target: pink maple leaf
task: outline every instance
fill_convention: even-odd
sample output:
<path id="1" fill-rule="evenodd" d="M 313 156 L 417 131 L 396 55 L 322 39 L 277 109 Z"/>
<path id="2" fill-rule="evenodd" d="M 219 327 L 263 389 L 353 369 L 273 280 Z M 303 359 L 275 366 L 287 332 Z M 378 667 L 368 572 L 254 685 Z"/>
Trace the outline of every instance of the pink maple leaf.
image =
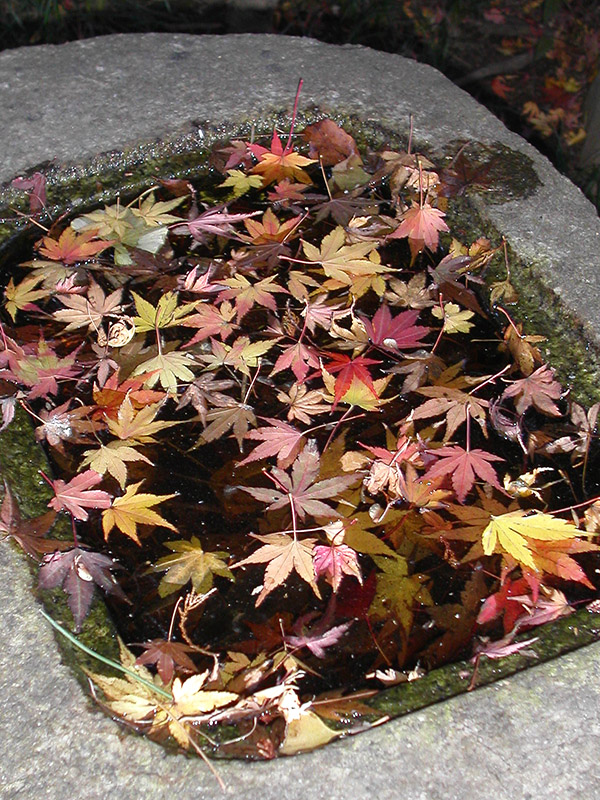
<path id="1" fill-rule="evenodd" d="M 43 209 L 46 203 L 46 194 L 45 190 L 46 178 L 41 172 L 35 172 L 30 178 L 18 177 L 11 182 L 11 186 L 17 189 L 26 191 L 28 194 L 31 214 L 35 214 Z"/>
<path id="2" fill-rule="evenodd" d="M 305 624 L 313 619 L 319 613 L 314 611 L 299 618 L 293 628 L 295 635 L 289 635 L 285 637 L 285 642 L 292 647 L 297 648 L 305 647 L 318 658 L 326 658 L 326 648 L 336 645 L 353 622 L 348 622 L 328 628 L 331 614 L 327 613 L 310 628 L 306 628 Z"/>
<path id="3" fill-rule="evenodd" d="M 271 373 L 273 375 L 287 368 L 291 369 L 299 382 L 303 382 L 311 368 L 318 369 L 320 365 L 317 351 L 312 347 L 305 345 L 299 341 L 285 348 L 278 358 Z"/>
<path id="4" fill-rule="evenodd" d="M 286 423 L 274 418 L 263 418 L 272 427 L 264 427 L 247 432 L 244 438 L 262 440 L 262 444 L 254 448 L 250 454 L 237 465 L 241 466 L 262 459 L 277 456 L 277 466 L 284 470 L 294 461 L 305 440 L 301 431 Z"/>
<path id="5" fill-rule="evenodd" d="M 67 483 L 61 479 L 51 480 L 44 475 L 43 476 L 52 487 L 56 496 L 47 504 L 57 511 L 66 510 L 76 519 L 86 521 L 89 516 L 85 508 L 91 508 L 108 509 L 111 504 L 111 496 L 103 490 L 94 490 L 90 488 L 102 481 L 102 476 L 91 469 L 77 475 Z"/>
<path id="6" fill-rule="evenodd" d="M 449 228 L 443 219 L 445 213 L 425 202 L 421 205 L 413 202 L 413 206 L 404 213 L 402 221 L 396 230 L 387 239 L 408 237 L 412 243 L 422 243 L 432 251 L 437 249 L 439 242 L 439 231 L 448 232 Z"/>

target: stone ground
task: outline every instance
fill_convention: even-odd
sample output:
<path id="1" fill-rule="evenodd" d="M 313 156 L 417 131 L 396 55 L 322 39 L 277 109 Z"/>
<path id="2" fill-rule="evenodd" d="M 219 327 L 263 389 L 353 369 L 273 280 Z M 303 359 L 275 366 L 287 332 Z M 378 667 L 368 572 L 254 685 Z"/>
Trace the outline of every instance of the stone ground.
<path id="1" fill-rule="evenodd" d="M 531 198 L 498 205 L 484 204 L 482 210 L 521 255 L 540 270 L 558 305 L 577 312 L 577 323 L 597 346 L 600 332 L 600 225 L 594 210 L 579 191 L 536 152 L 432 68 L 358 47 L 338 48 L 307 40 L 251 35 L 218 38 L 147 34 L 109 37 L 60 45 L 5 51 L 0 56 L 0 183 L 52 159 L 61 166 L 179 131 L 198 136 L 198 123 L 269 119 L 276 109 L 290 108 L 299 76 L 305 78 L 302 107 L 320 106 L 327 114 L 351 112 L 405 132 L 412 112 L 417 139 L 438 145 L 459 138 L 502 143 L 531 157 L 542 184 Z M 415 713 L 370 732 L 302 756 L 265 763 L 230 762 L 217 765 L 230 793 L 297 800 L 357 798 L 428 800 L 600 797 L 598 755 L 600 743 L 600 644 L 590 646 L 486 688 Z M 4 798 L 99 800 L 103 798 L 164 800 L 195 795 L 208 800 L 222 796 L 212 776 L 200 761 L 165 755 L 161 749 L 137 737 L 119 735 L 111 720 L 92 712 L 77 682 L 63 664 L 31 594 L 29 574 L 13 548 L 0 542 L 0 795 Z"/>

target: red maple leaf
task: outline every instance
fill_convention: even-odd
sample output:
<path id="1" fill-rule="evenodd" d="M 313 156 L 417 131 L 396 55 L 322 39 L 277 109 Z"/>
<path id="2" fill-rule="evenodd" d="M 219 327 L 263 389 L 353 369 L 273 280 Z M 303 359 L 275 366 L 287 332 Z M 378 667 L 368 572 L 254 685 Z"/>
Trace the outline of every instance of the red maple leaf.
<path id="1" fill-rule="evenodd" d="M 72 543 L 53 539 L 45 539 L 45 535 L 52 526 L 56 517 L 56 512 L 52 510 L 34 518 L 23 520 L 17 502 L 8 485 L 5 482 L 5 493 L 0 512 L 0 537 L 5 538 L 12 538 L 31 556 L 36 557 L 41 553 L 47 553 L 70 548 Z"/>
<path id="2" fill-rule="evenodd" d="M 362 575 L 358 561 L 358 554 L 354 549 L 342 542 L 338 543 L 333 539 L 326 545 L 322 544 L 316 545 L 313 550 L 313 564 L 317 578 L 323 576 L 331 585 L 335 594 L 338 590 L 344 575 L 353 576 L 362 584 Z"/>
<path id="3" fill-rule="evenodd" d="M 483 625 L 503 615 L 504 634 L 508 634 L 513 628 L 516 621 L 522 614 L 524 609 L 523 598 L 525 594 L 529 595 L 531 584 L 524 576 L 514 581 L 508 577 L 499 590 L 488 597 L 482 605 L 477 618 L 477 623 Z M 536 591 L 534 602 L 537 595 Z"/>
<path id="4" fill-rule="evenodd" d="M 326 649 L 338 643 L 341 638 L 351 625 L 352 621 L 328 628 L 331 615 L 327 613 L 309 628 L 306 627 L 306 623 L 311 622 L 320 612 L 313 611 L 300 617 L 295 624 L 293 630 L 296 635 L 289 635 L 285 637 L 285 642 L 290 646 L 298 649 L 305 647 L 315 656 L 322 659 L 326 657 Z"/>
<path id="5" fill-rule="evenodd" d="M 334 353 L 328 355 L 333 359 L 324 366 L 327 372 L 334 374 L 338 373 L 335 384 L 335 392 L 334 407 L 340 402 L 355 380 L 365 385 L 375 398 L 379 397 L 376 390 L 371 376 L 366 366 L 380 363 L 379 361 L 361 356 L 353 359 L 344 354 Z"/>
<path id="6" fill-rule="evenodd" d="M 139 645 L 144 648 L 144 652 L 135 660 L 135 665 L 156 665 L 158 673 L 164 685 L 168 685 L 173 677 L 175 666 L 177 665 L 187 672 L 196 672 L 196 666 L 187 653 L 193 652 L 193 648 L 180 642 L 169 641 L 162 639 L 155 639 Z"/>
<path id="7" fill-rule="evenodd" d="M 456 445 L 439 448 L 428 452 L 440 459 L 427 471 L 425 478 L 434 479 L 444 475 L 451 474 L 453 488 L 460 503 L 464 503 L 467 495 L 475 483 L 476 475 L 489 484 L 501 490 L 496 474 L 489 462 L 504 460 L 500 457 L 480 449 L 466 450 L 460 446 Z"/>
<path id="8" fill-rule="evenodd" d="M 19 177 L 14 179 L 11 183 L 12 187 L 28 192 L 30 208 L 30 213 L 35 214 L 43 209 L 46 203 L 46 194 L 45 190 L 46 178 L 41 172 L 36 172 L 29 178 Z"/>
<path id="9" fill-rule="evenodd" d="M 365 329 L 370 340 L 375 346 L 393 350 L 403 350 L 424 346 L 420 338 L 430 332 L 430 327 L 414 325 L 421 311 L 417 310 L 407 310 L 393 317 L 387 305 L 383 304 L 370 321 L 367 317 L 362 319 Z"/>

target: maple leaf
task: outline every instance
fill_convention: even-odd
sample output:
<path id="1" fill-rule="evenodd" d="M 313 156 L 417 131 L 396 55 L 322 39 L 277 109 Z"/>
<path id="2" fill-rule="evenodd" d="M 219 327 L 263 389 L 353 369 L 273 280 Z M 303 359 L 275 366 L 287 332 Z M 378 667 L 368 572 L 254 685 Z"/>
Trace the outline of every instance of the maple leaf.
<path id="1" fill-rule="evenodd" d="M 523 630 L 542 625 L 573 613 L 575 609 L 569 604 L 564 594 L 556 589 L 546 590 L 547 596 L 541 594 L 536 600 L 527 595 L 512 598 L 521 602 L 524 613 L 516 620 L 516 630 Z"/>
<path id="2" fill-rule="evenodd" d="M 201 435 L 197 443 L 199 445 L 213 441 L 223 436 L 231 430 L 237 441 L 241 452 L 243 445 L 243 441 L 248 431 L 250 425 L 256 425 L 256 419 L 253 408 L 247 404 L 239 402 L 224 395 L 223 400 L 215 397 L 210 399 L 217 407 L 207 412 L 203 421 L 207 426 Z"/>
<path id="3" fill-rule="evenodd" d="M 318 616 L 318 612 L 310 612 L 298 618 L 293 628 L 293 635 L 286 635 L 285 640 L 286 644 L 297 649 L 305 647 L 318 658 L 323 659 L 327 656 L 326 649 L 337 644 L 353 623 L 352 621 L 330 627 L 330 615 L 326 613 L 322 618 L 308 628 L 306 624 Z"/>
<path id="4" fill-rule="evenodd" d="M 230 366 L 250 378 L 250 369 L 258 366 L 261 357 L 273 346 L 274 342 L 263 340 L 253 342 L 246 336 L 240 336 L 230 346 L 213 339 L 211 340 L 212 354 L 199 354 L 197 358 L 208 365 L 207 369 L 214 370 L 224 366 Z"/>
<path id="5" fill-rule="evenodd" d="M 221 282 L 228 287 L 217 296 L 217 302 L 234 298 L 238 322 L 246 315 L 255 304 L 268 308 L 274 312 L 278 309 L 273 294 L 278 292 L 288 294 L 287 290 L 275 283 L 275 277 L 267 277 L 253 284 L 243 275 L 238 275 Z"/>
<path id="6" fill-rule="evenodd" d="M 414 409 L 412 419 L 425 419 L 430 417 L 445 416 L 446 430 L 444 436 L 444 442 L 449 441 L 460 425 L 466 422 L 468 417 L 478 422 L 483 433 L 487 436 L 486 422 L 487 418 L 486 412 L 490 403 L 452 387 L 442 385 L 417 388 L 417 392 L 431 399 Z"/>
<path id="7" fill-rule="evenodd" d="M 377 575 L 376 593 L 369 610 L 369 616 L 374 619 L 384 619 L 391 616 L 401 624 L 407 635 L 413 625 L 414 611 L 418 604 L 425 605 L 433 605 L 433 601 L 427 589 L 423 584 L 426 576 L 418 575 L 409 576 L 407 562 L 402 556 L 394 553 L 394 557 L 372 556 L 373 560 L 380 571 Z"/>
<path id="8" fill-rule="evenodd" d="M 480 449 L 466 450 L 459 445 L 445 446 L 429 452 L 440 459 L 424 474 L 427 479 L 435 479 L 443 475 L 451 474 L 453 488 L 460 503 L 464 503 L 467 495 L 475 483 L 476 475 L 489 485 L 501 489 L 497 476 L 489 462 L 505 460 L 498 456 Z"/>
<path id="9" fill-rule="evenodd" d="M 416 508 L 420 510 L 445 507 L 451 495 L 449 491 L 439 488 L 444 479 L 443 474 L 433 481 L 427 477 L 417 478 L 416 471 L 409 462 L 406 466 L 406 478 L 402 472 L 398 471 L 398 479 L 397 488 L 399 497 L 412 508 Z"/>
<path id="10" fill-rule="evenodd" d="M 285 369 L 290 368 L 299 382 L 304 381 L 311 368 L 318 369 L 319 365 L 318 350 L 299 341 L 285 348 L 276 361 L 270 375 L 273 375 Z"/>
<path id="11" fill-rule="evenodd" d="M 331 361 L 324 365 L 324 369 L 331 374 L 338 374 L 335 383 L 334 408 L 345 396 L 352 386 L 354 381 L 364 385 L 375 398 L 379 400 L 379 396 L 367 367 L 381 362 L 376 360 L 360 356 L 352 359 L 344 354 L 330 353 Z"/>
<path id="12" fill-rule="evenodd" d="M 157 402 L 164 401 L 166 395 L 162 392 L 142 388 L 148 376 L 143 374 L 137 378 L 127 379 L 119 383 L 119 372 L 117 369 L 103 384 L 101 388 L 95 385 L 93 391 L 93 399 L 96 407 L 92 413 L 93 418 L 109 419 L 107 418 L 117 419 L 123 403 L 127 397 L 133 409 L 140 409 Z"/>
<path id="13" fill-rule="evenodd" d="M 143 332 L 160 329 L 182 324 L 186 324 L 186 320 L 196 308 L 198 300 L 178 306 L 178 293 L 169 291 L 160 296 L 156 307 L 133 291 L 131 293 L 134 299 L 138 316 L 133 318 L 137 332 Z"/>
<path id="14" fill-rule="evenodd" d="M 152 506 L 174 497 L 176 494 L 156 495 L 148 493 L 137 493 L 143 481 L 127 486 L 125 494 L 114 499 L 112 505 L 102 513 L 102 523 L 104 538 L 107 539 L 112 529 L 116 527 L 124 534 L 141 546 L 137 533 L 138 524 L 164 527 L 177 532 L 175 527 L 153 510 Z"/>
<path id="15" fill-rule="evenodd" d="M 514 399 L 516 409 L 519 414 L 524 414 L 526 410 L 532 407 L 549 416 L 562 416 L 554 401 L 559 399 L 562 393 L 562 387 L 554 378 L 554 370 L 543 364 L 528 376 L 509 385 L 503 392 L 503 397 L 510 397 Z"/>
<path id="16" fill-rule="evenodd" d="M 107 423 L 110 433 L 123 441 L 143 443 L 155 442 L 154 434 L 161 430 L 179 424 L 179 421 L 155 420 L 157 415 L 164 405 L 164 401 L 157 402 L 136 410 L 127 394 L 119 407 L 116 419 L 107 418 Z"/>
<path id="17" fill-rule="evenodd" d="M 156 201 L 154 192 L 152 192 L 144 199 L 139 201 L 138 208 L 131 207 L 131 213 L 143 221 L 146 226 L 151 227 L 167 225 L 171 223 L 180 221 L 179 217 L 170 214 L 169 212 L 184 202 L 186 198 L 185 196 L 177 197 L 167 201 Z"/>
<path id="18" fill-rule="evenodd" d="M 539 512 L 530 513 L 524 510 L 516 510 L 497 516 L 492 516 L 489 523 L 482 534 L 482 543 L 484 555 L 489 555 L 494 552 L 502 552 L 507 553 L 517 561 L 535 572 L 538 568 L 536 561 L 532 552 L 530 540 L 537 540 L 557 542 L 574 539 L 581 532 L 570 522 L 545 513 Z"/>
<path id="19" fill-rule="evenodd" d="M 506 579 L 498 591 L 487 597 L 482 605 L 477 618 L 477 623 L 483 625 L 503 615 L 504 634 L 508 634 L 514 627 L 516 621 L 522 614 L 525 607 L 524 598 L 524 593 L 528 593 L 531 588 L 530 582 L 525 577 L 521 577 L 516 580 Z"/>
<path id="20" fill-rule="evenodd" d="M 248 148 L 259 161 L 249 172 L 258 175 L 263 179 L 263 187 L 285 178 L 289 178 L 305 184 L 311 184 L 312 180 L 303 168 L 314 162 L 314 159 L 308 158 L 297 153 L 288 145 L 284 148 L 276 131 L 274 129 L 270 149 L 257 144 L 250 144 Z"/>
<path id="21" fill-rule="evenodd" d="M 248 175 L 241 170 L 235 169 L 227 169 L 228 176 L 223 183 L 219 184 L 219 188 L 231 188 L 234 199 L 239 197 L 246 193 L 253 188 L 261 188 L 263 185 L 263 178 L 259 175 Z"/>
<path id="22" fill-rule="evenodd" d="M 163 639 L 154 639 L 137 646 L 144 647 L 144 652 L 134 660 L 136 665 L 155 665 L 162 681 L 165 686 L 170 685 L 176 665 L 186 671 L 195 672 L 197 667 L 187 654 L 194 651 L 193 647 L 179 642 L 167 641 Z"/>
<path id="23" fill-rule="evenodd" d="M 274 466 L 268 475 L 279 488 L 267 488 L 239 487 L 244 491 L 252 495 L 255 499 L 268 504 L 267 509 L 269 511 L 285 508 L 289 503 L 298 517 L 302 520 L 307 516 L 333 518 L 341 516 L 338 512 L 322 501 L 326 499 L 330 499 L 347 488 L 359 479 L 360 475 L 340 476 L 315 482 L 319 472 L 320 459 L 315 440 L 310 440 L 293 463 L 290 475 Z"/>
<path id="24" fill-rule="evenodd" d="M 61 322 L 68 323 L 64 330 L 69 331 L 85 326 L 90 330 L 98 330 L 105 316 L 119 314 L 122 309 L 121 305 L 122 289 L 115 290 L 107 297 L 99 284 L 91 280 L 85 296 L 75 295 L 61 295 L 59 299 L 65 308 L 53 312 L 53 316 Z"/>
<path id="25" fill-rule="evenodd" d="M 238 327 L 233 321 L 236 311 L 228 301 L 224 301 L 218 306 L 204 303 L 197 307 L 195 313 L 185 318 L 184 324 L 189 327 L 193 327 L 198 329 L 194 336 L 183 347 L 190 347 L 198 342 L 218 335 L 222 341 L 226 340 L 233 331 Z"/>
<path id="26" fill-rule="evenodd" d="M 444 304 L 443 308 L 435 307 L 431 310 L 433 315 L 443 320 L 443 331 L 448 334 L 459 333 L 468 333 L 475 323 L 469 321 L 473 316 L 473 311 L 467 309 L 463 310 L 455 303 L 449 302 Z"/>
<path id="27" fill-rule="evenodd" d="M 76 632 L 80 632 L 83 621 L 89 610 L 93 596 L 94 584 L 98 585 L 104 592 L 111 593 L 124 600 L 127 598 L 110 572 L 118 566 L 111 557 L 77 547 L 65 552 L 57 552 L 44 556 L 39 575 L 39 588 L 50 589 L 61 585 L 69 596 L 68 604 L 74 618 Z"/>
<path id="28" fill-rule="evenodd" d="M 256 245 L 266 244 L 272 242 L 284 242 L 289 240 L 292 234 L 298 226 L 303 217 L 301 214 L 282 222 L 277 217 L 270 207 L 264 213 L 261 221 L 246 219 L 244 224 L 248 232 L 249 236 L 240 234 L 240 239 Z"/>
<path id="29" fill-rule="evenodd" d="M 110 241 L 93 241 L 98 233 L 97 229 L 91 229 L 79 234 L 71 227 L 67 227 L 57 240 L 47 236 L 43 237 L 38 249 L 41 254 L 52 260 L 61 262 L 66 265 L 74 264 L 80 261 L 87 261 L 114 243 Z"/>
<path id="30" fill-rule="evenodd" d="M 108 509 L 111 503 L 111 496 L 103 490 L 90 489 L 102 481 L 102 476 L 95 471 L 90 469 L 76 476 L 67 483 L 60 478 L 49 482 L 56 496 L 47 504 L 57 511 L 66 510 L 76 519 L 86 521 L 89 517 L 86 508 Z"/>
<path id="31" fill-rule="evenodd" d="M 361 570 L 358 562 L 357 551 L 344 542 L 346 531 L 342 522 L 333 522 L 323 527 L 329 541 L 328 545 L 318 544 L 314 546 L 313 555 L 313 564 L 317 578 L 323 576 L 332 587 L 334 593 L 337 593 L 344 575 L 348 575 L 357 579 L 361 585 L 363 581 Z"/>
<path id="32" fill-rule="evenodd" d="M 254 538 L 263 542 L 263 546 L 250 556 L 235 564 L 235 568 L 251 564 L 268 563 L 264 574 L 263 585 L 256 601 L 257 607 L 262 603 L 266 596 L 279 586 L 283 585 L 290 574 L 294 571 L 306 582 L 310 585 L 317 597 L 321 597 L 315 578 L 313 562 L 313 548 L 316 540 L 312 538 L 300 540 L 285 533 L 278 532 L 265 535 L 249 534 Z"/>
<path id="33" fill-rule="evenodd" d="M 382 265 L 376 260 L 364 257 L 370 254 L 375 258 L 376 254 L 377 243 L 372 241 L 346 244 L 346 232 L 342 226 L 337 226 L 334 230 L 325 236 L 321 242 L 320 249 L 303 240 L 303 250 L 308 261 L 320 264 L 326 276 L 332 279 L 331 288 L 345 288 L 350 287 L 354 294 L 360 294 L 361 281 L 368 281 L 364 286 L 365 291 L 369 286 L 369 281 L 377 274 L 388 271 L 387 267 Z"/>
<path id="34" fill-rule="evenodd" d="M 535 637 L 527 640 L 517 642 L 513 642 L 514 634 L 510 634 L 500 640 L 492 642 L 486 639 L 482 639 L 480 643 L 476 643 L 474 649 L 475 653 L 470 662 L 477 663 L 481 656 L 485 656 L 492 659 L 499 659 L 520 652 L 524 655 L 529 655 L 537 658 L 535 653 L 524 650 L 527 646 L 537 641 L 539 637 Z"/>
<path id="35" fill-rule="evenodd" d="M 194 379 L 194 374 L 188 366 L 195 363 L 191 354 L 174 350 L 170 352 L 162 352 L 138 365 L 131 373 L 131 377 L 147 373 L 144 385 L 151 388 L 158 382 L 171 395 L 177 396 L 178 391 L 178 380 L 188 383 Z"/>
<path id="36" fill-rule="evenodd" d="M 45 175 L 38 171 L 28 178 L 22 177 L 17 177 L 11 181 L 11 186 L 17 189 L 28 192 L 28 196 L 31 214 L 35 214 L 42 210 L 46 204 L 46 193 L 45 189 L 46 181 Z"/>
<path id="37" fill-rule="evenodd" d="M 204 594 L 212 588 L 214 574 L 233 580 L 234 576 L 225 563 L 229 556 L 227 552 L 206 552 L 202 547 L 200 540 L 193 535 L 190 541 L 170 541 L 163 543 L 174 553 L 159 559 L 148 571 L 155 572 L 167 571 L 167 573 L 162 579 L 158 588 L 158 592 L 161 598 L 178 591 L 191 580 L 193 589 L 198 594 Z"/>
<path id="38" fill-rule="evenodd" d="M 448 227 L 443 219 L 445 213 L 425 202 L 421 205 L 413 201 L 412 207 L 403 213 L 401 223 L 393 233 L 389 235 L 388 239 L 409 237 L 412 249 L 413 245 L 417 251 L 425 246 L 433 251 L 437 249 L 439 242 L 439 233 L 449 231 Z"/>
<path id="39" fill-rule="evenodd" d="M 308 390 L 306 385 L 296 383 L 292 385 L 287 393 L 280 391 L 277 395 L 278 401 L 289 406 L 287 416 L 290 421 L 297 420 L 310 426 L 312 416 L 332 411 L 331 403 L 326 402 L 326 394 L 322 389 Z"/>
<path id="40" fill-rule="evenodd" d="M 177 406 L 177 411 L 190 403 L 198 414 L 203 425 L 207 426 L 207 415 L 210 403 L 215 405 L 220 403 L 226 405 L 231 399 L 220 390 L 233 388 L 236 384 L 233 380 L 227 379 L 215 380 L 213 376 L 209 374 L 202 374 L 191 383 L 182 395 Z"/>
<path id="41" fill-rule="evenodd" d="M 43 337 L 36 344 L 28 345 L 24 348 L 18 347 L 0 352 L 0 364 L 6 362 L 9 368 L 2 376 L 30 388 L 28 398 L 33 399 L 58 393 L 58 380 L 72 378 L 80 372 L 81 368 L 76 362 L 76 358 L 79 348 L 63 357 L 57 355 Z"/>
<path id="42" fill-rule="evenodd" d="M 177 285 L 180 290 L 196 294 L 209 294 L 214 293 L 223 288 L 221 284 L 212 281 L 212 271 L 210 267 L 204 272 L 200 273 L 200 269 L 198 265 L 192 268 L 186 275 L 180 275 L 177 280 Z"/>
<path id="43" fill-rule="evenodd" d="M 43 275 L 30 275 L 16 285 L 15 285 L 12 276 L 9 280 L 4 292 L 5 298 L 5 305 L 7 312 L 15 322 L 16 314 L 18 310 L 39 310 L 35 303 L 36 300 L 48 296 L 49 290 L 45 288 L 37 288 L 43 279 Z"/>
<path id="44" fill-rule="evenodd" d="M 102 428 L 102 424 L 89 418 L 94 406 L 80 406 L 73 409 L 68 409 L 72 401 L 68 400 L 66 402 L 50 410 L 40 409 L 38 417 L 41 422 L 35 429 L 35 437 L 39 442 L 44 440 L 52 447 L 56 447 L 59 451 L 64 453 L 63 441 L 69 441 L 80 443 L 89 441 L 85 434 L 94 432 Z"/>
<path id="45" fill-rule="evenodd" d="M 56 519 L 56 512 L 52 510 L 34 518 L 23 520 L 16 500 L 8 484 L 4 482 L 5 492 L 0 511 L 0 537 L 5 538 L 13 538 L 25 552 L 34 557 L 41 553 L 47 553 L 70 548 L 71 542 L 44 538 Z"/>
<path id="46" fill-rule="evenodd" d="M 127 479 L 127 462 L 142 461 L 153 466 L 153 462 L 125 440 L 110 442 L 106 445 L 100 444 L 99 448 L 91 450 L 86 450 L 80 468 L 89 467 L 96 472 L 102 475 L 107 473 L 113 476 L 123 489 Z"/>
<path id="47" fill-rule="evenodd" d="M 249 456 L 238 463 L 237 467 L 259 460 L 275 456 L 277 457 L 277 466 L 282 469 L 287 468 L 294 461 L 305 441 L 303 433 L 292 426 L 273 418 L 262 418 L 272 427 L 263 427 L 250 431 L 245 435 L 245 439 L 253 439 L 262 440 L 262 443 L 253 449 Z"/>
<path id="48" fill-rule="evenodd" d="M 402 350 L 419 347 L 425 344 L 419 339 L 431 331 L 429 327 L 414 325 L 420 312 L 416 310 L 409 310 L 392 317 L 389 307 L 385 304 L 380 307 L 371 320 L 366 317 L 362 318 L 363 323 L 369 339 L 375 346 L 390 350 Z"/>

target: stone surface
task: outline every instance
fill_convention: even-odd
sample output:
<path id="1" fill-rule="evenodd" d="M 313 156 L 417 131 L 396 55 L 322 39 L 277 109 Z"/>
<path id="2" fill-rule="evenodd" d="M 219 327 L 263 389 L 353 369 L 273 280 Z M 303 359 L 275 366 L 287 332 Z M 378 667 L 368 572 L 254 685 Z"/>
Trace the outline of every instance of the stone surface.
<path id="1" fill-rule="evenodd" d="M 291 107 L 298 77 L 304 77 L 302 108 L 318 104 L 326 113 L 354 113 L 405 133 L 412 113 L 416 140 L 438 145 L 459 138 L 503 143 L 530 156 L 542 184 L 532 198 L 483 208 L 522 256 L 543 266 L 548 282 L 565 305 L 581 309 L 581 322 L 598 342 L 600 261 L 598 218 L 582 194 L 521 139 L 507 131 L 493 116 L 431 68 L 359 47 L 336 48 L 311 41 L 264 36 L 198 37 L 148 34 L 110 37 L 61 45 L 9 51 L 0 54 L 0 181 L 6 181 L 44 161 L 75 162 L 146 139 L 196 129 L 209 119 L 215 123 L 269 118 L 276 110 Z M 299 800 L 361 798 L 432 800 L 597 796 L 600 735 L 600 646 L 594 645 L 495 685 L 430 708 L 311 754 L 262 764 L 228 763 L 217 764 L 230 794 Z M 91 709 L 79 686 L 60 659 L 28 587 L 31 579 L 22 561 L 6 543 L 0 542 L 0 782 L 2 797 L 10 798 L 157 800 L 196 796 L 208 799 L 222 796 L 213 778 L 201 761 L 166 755 L 159 747 L 133 736 L 120 736 L 111 721 Z"/>

